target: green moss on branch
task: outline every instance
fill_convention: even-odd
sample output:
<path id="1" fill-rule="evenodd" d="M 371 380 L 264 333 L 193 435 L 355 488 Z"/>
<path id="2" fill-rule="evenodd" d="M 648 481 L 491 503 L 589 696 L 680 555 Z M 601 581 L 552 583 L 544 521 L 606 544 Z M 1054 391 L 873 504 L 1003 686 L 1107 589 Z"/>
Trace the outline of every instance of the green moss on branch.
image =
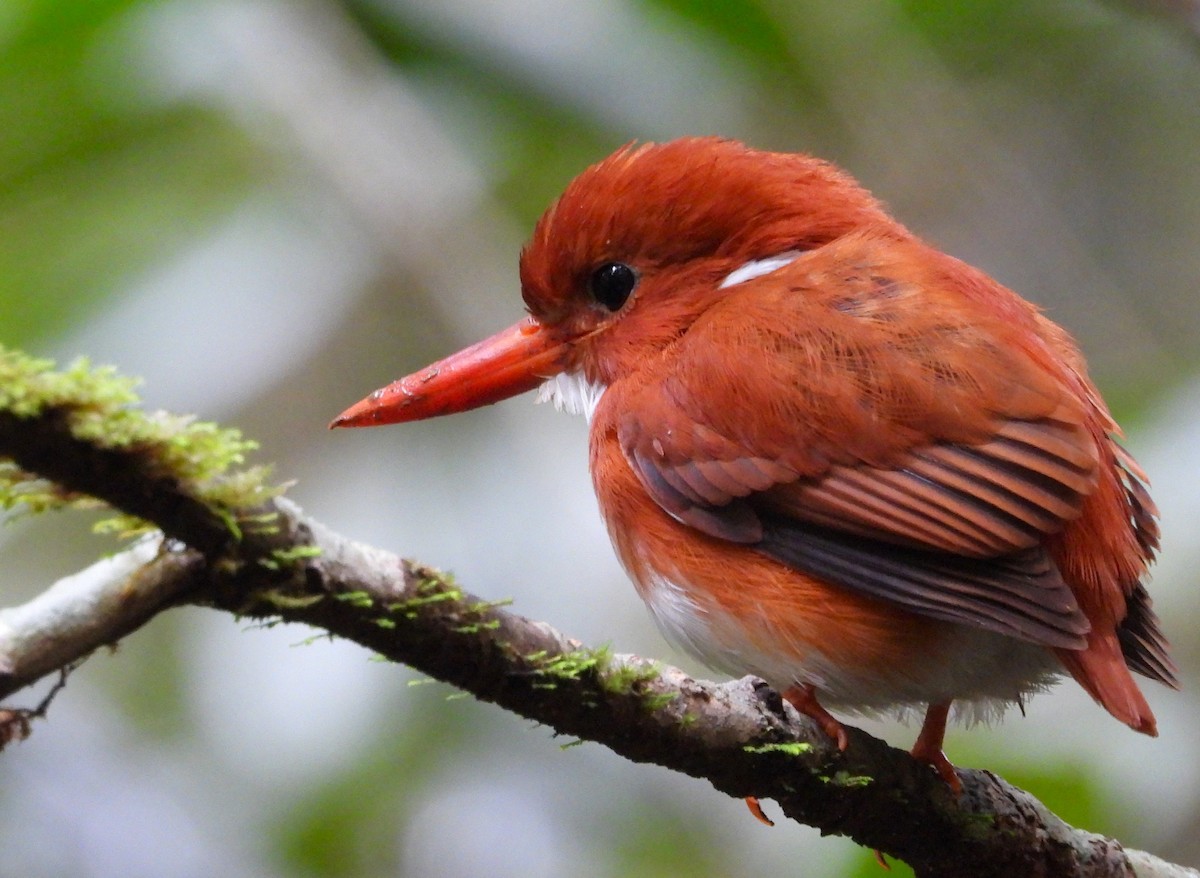
<path id="1" fill-rule="evenodd" d="M 110 367 L 94 367 L 84 358 L 59 371 L 53 362 L 0 347 L 0 508 L 27 514 L 68 507 L 97 507 L 100 501 L 120 513 L 99 526 L 103 530 L 131 536 L 153 526 L 211 556 L 242 536 L 243 513 L 261 512 L 262 504 L 281 491 L 268 483 L 269 471 L 263 467 L 243 467 L 247 454 L 257 446 L 238 431 L 182 416 L 146 411 L 137 406 L 136 380 L 120 375 Z"/>

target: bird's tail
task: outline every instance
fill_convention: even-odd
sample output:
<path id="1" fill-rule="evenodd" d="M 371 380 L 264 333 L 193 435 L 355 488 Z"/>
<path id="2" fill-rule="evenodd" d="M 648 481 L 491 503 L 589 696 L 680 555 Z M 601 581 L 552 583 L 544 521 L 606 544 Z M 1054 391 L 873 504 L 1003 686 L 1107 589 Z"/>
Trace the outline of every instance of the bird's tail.
<path id="1" fill-rule="evenodd" d="M 1094 630 L 1088 634 L 1088 647 L 1079 651 L 1060 649 L 1055 652 L 1074 678 L 1091 696 L 1113 716 L 1137 731 L 1152 736 L 1158 735 L 1155 717 L 1127 665 L 1116 633 L 1102 633 Z"/>

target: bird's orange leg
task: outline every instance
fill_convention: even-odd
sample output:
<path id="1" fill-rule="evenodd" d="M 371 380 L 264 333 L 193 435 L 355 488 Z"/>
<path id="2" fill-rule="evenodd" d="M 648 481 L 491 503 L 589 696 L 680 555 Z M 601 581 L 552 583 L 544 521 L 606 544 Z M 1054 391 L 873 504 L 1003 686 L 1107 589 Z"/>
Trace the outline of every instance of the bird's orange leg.
<path id="1" fill-rule="evenodd" d="M 918 738 L 911 751 L 913 758 L 929 765 L 933 768 L 956 796 L 962 793 L 962 784 L 956 773 L 953 765 L 947 758 L 942 749 L 951 702 L 929 704 Z"/>
<path id="2" fill-rule="evenodd" d="M 827 735 L 836 742 L 839 751 L 845 751 L 848 745 L 848 737 L 844 726 L 823 707 L 817 699 L 815 689 L 811 684 L 790 687 L 781 695 L 799 712 L 815 721 Z M 940 748 L 940 736 L 937 742 Z"/>
<path id="3" fill-rule="evenodd" d="M 810 683 L 791 687 L 782 693 L 782 697 L 790 703 L 797 711 L 815 721 L 828 736 L 835 741 L 840 752 L 848 747 L 848 737 L 844 726 L 823 707 L 817 699 L 815 689 Z M 745 799 L 747 806 L 755 818 L 769 826 L 774 826 L 773 821 L 766 817 L 757 798 L 752 796 Z M 937 745 L 940 747 L 940 736 Z"/>

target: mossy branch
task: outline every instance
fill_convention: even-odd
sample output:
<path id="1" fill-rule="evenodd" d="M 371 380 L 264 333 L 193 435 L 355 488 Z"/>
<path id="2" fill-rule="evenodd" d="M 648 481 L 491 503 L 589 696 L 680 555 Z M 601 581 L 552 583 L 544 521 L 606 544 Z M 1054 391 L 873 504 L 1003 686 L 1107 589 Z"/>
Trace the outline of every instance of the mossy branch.
<path id="1" fill-rule="evenodd" d="M 1064 824 L 1031 797 L 986 772 L 963 770 L 964 794 L 956 800 L 937 776 L 905 754 L 854 728 L 844 754 L 762 682 L 749 678 L 720 685 L 693 679 L 677 669 L 584 646 L 551 629 L 470 594 L 441 573 L 339 536 L 304 516 L 266 484 L 262 469 L 233 470 L 252 446 L 234 432 L 136 410 L 129 383 L 107 371 L 77 365 L 60 374 L 43 362 L 5 353 L 0 356 L 0 454 L 8 457 L 4 503 L 44 509 L 91 499 L 153 524 L 169 537 L 147 536 L 125 551 L 57 584 L 25 605 L 0 611 L 0 699 L 71 665 L 180 602 L 207 605 L 245 617 L 305 623 L 345 638 L 574 738 L 599 742 L 632 761 L 654 763 L 704 779 L 726 794 L 775 799 L 786 816 L 908 861 L 923 876 L 1088 876 L 1197 874 Z M 32 711 L 0 710 L 0 744 L 24 736 L 45 703 Z"/>
<path id="2" fill-rule="evenodd" d="M 234 470 L 257 445 L 233 430 L 163 412 L 148 413 L 136 406 L 135 382 L 106 367 L 94 368 L 84 359 L 58 372 L 51 361 L 0 348 L 0 459 L 0 509 L 36 512 L 73 505 L 92 506 L 101 500 L 121 515 L 101 524 L 102 528 L 135 535 L 151 526 L 211 557 L 242 537 L 242 521 L 280 491 L 266 482 L 270 471 L 261 466 Z"/>

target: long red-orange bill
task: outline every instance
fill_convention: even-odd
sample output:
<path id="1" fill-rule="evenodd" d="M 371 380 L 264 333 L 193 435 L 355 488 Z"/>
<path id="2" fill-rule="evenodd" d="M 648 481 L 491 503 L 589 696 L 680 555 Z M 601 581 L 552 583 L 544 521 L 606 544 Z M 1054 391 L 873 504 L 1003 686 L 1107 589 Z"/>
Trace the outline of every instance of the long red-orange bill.
<path id="1" fill-rule="evenodd" d="M 568 345 L 552 336 L 535 320 L 527 318 L 505 330 L 374 392 L 339 415 L 331 424 L 331 428 L 371 426 L 408 422 L 459 412 L 491 404 L 535 388 L 564 369 Z"/>

